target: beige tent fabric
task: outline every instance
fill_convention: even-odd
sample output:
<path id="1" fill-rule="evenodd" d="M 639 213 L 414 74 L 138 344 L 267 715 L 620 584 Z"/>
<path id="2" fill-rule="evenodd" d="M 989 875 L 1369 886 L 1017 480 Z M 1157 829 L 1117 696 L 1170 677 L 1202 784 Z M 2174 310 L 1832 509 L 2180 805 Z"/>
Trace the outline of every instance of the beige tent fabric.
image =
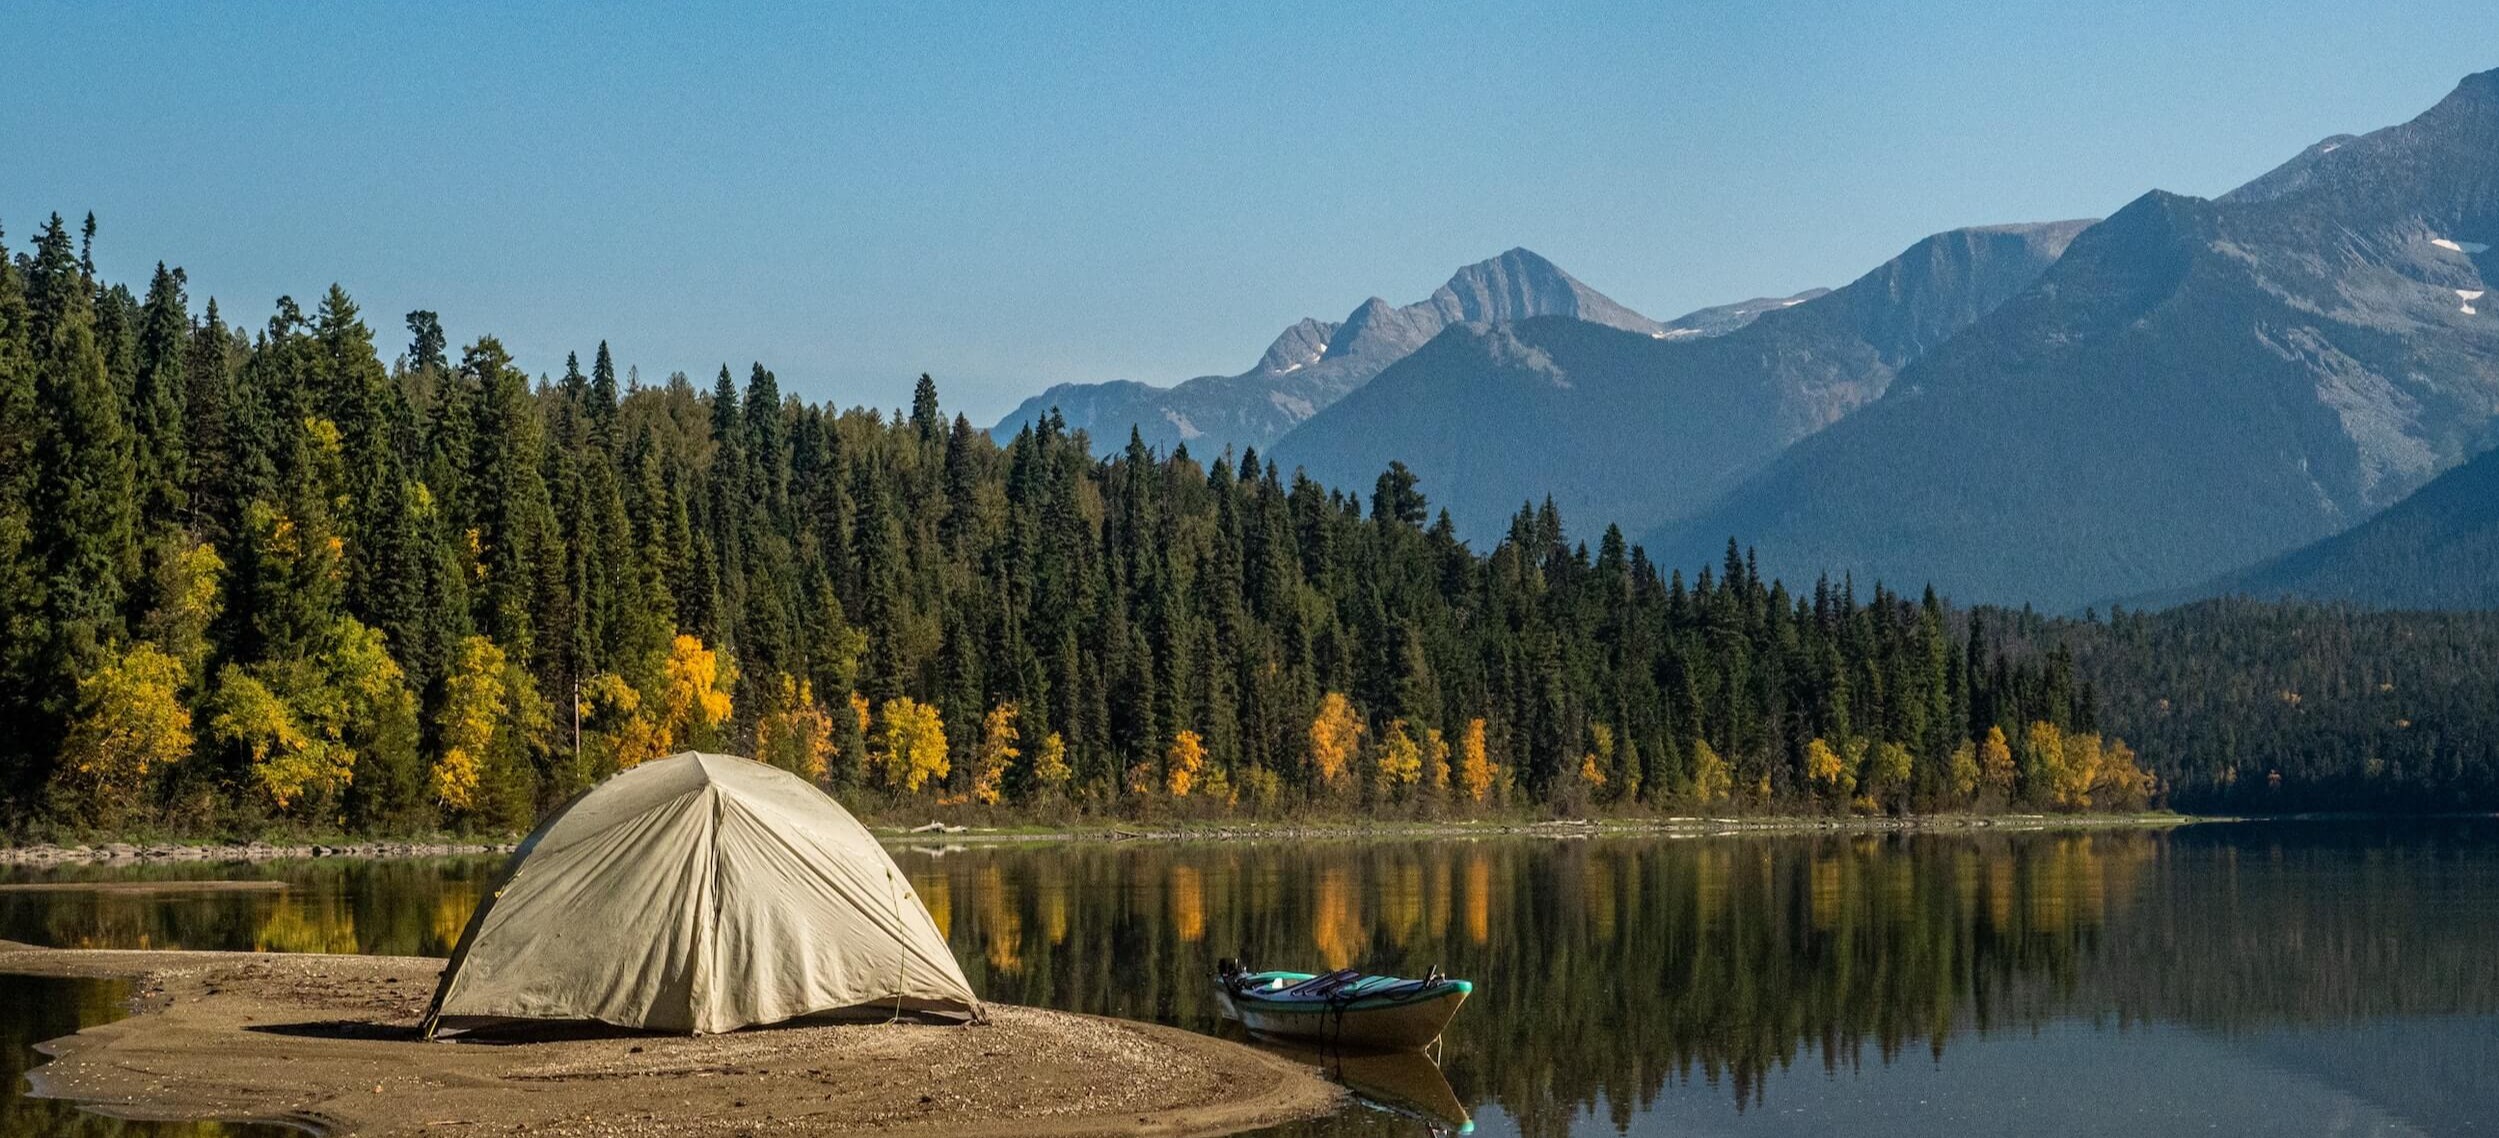
<path id="1" fill-rule="evenodd" d="M 587 1019 L 636 1028 L 713 1033 L 865 1004 L 979 1015 L 979 1001 L 915 891 L 868 831 L 834 800 L 795 775 L 745 758 L 689 752 L 639 766 L 597 786 L 540 826 L 520 847 L 497 890 L 479 906 L 444 972 L 427 1028 L 443 1017 Z"/>

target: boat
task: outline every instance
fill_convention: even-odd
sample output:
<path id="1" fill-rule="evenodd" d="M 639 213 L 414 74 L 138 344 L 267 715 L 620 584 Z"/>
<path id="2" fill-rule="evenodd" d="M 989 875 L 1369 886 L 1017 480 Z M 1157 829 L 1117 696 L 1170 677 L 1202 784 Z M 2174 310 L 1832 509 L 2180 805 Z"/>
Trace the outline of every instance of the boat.
<path id="1" fill-rule="evenodd" d="M 1218 968 L 1217 985 L 1222 1013 L 1254 1034 L 1369 1050 L 1421 1050 L 1436 1041 L 1472 990 L 1471 982 L 1445 978 L 1436 967 L 1421 980 L 1368 974 L 1350 968 L 1322 974 L 1281 971 L 1250 971 L 1227 958 Z"/>

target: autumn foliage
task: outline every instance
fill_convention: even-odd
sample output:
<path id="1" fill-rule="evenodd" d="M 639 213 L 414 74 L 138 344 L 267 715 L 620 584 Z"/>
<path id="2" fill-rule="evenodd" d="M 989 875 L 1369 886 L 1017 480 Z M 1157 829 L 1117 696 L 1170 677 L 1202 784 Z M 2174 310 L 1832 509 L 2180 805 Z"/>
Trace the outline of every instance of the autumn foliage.
<path id="1" fill-rule="evenodd" d="M 885 702 L 878 711 L 879 728 L 875 753 L 885 787 L 905 793 L 916 793 L 933 780 L 942 780 L 952 769 L 943 722 L 937 709 L 903 696 Z"/>
<path id="2" fill-rule="evenodd" d="M 1354 711 L 1351 703 L 1342 693 L 1328 692 L 1322 698 L 1318 712 L 1311 722 L 1308 731 L 1308 755 L 1319 785 L 1326 788 L 1334 788 L 1343 777 L 1358 753 L 1366 727 Z"/>
<path id="3" fill-rule="evenodd" d="M 1165 786 L 1172 798 L 1186 798 L 1197 784 L 1206 762 L 1206 750 L 1197 732 L 1184 730 L 1176 734 L 1165 756 Z"/>
<path id="4" fill-rule="evenodd" d="M 1007 703 L 994 707 L 984 716 L 969 795 L 971 800 L 984 805 L 994 805 L 1004 800 L 1006 779 L 1014 763 L 1022 755 L 1015 704 Z"/>
<path id="5" fill-rule="evenodd" d="M 188 678 L 184 663 L 149 642 L 141 642 L 79 682 L 79 712 L 64 745 L 58 791 L 66 808 L 106 825 L 116 824 L 155 770 L 185 759 L 194 745 L 192 714 L 179 695 Z"/>
<path id="6" fill-rule="evenodd" d="M 835 751 L 833 739 L 834 716 L 817 701 L 811 681 L 781 675 L 774 698 L 755 725 L 755 758 L 815 782 L 823 782 Z"/>
<path id="7" fill-rule="evenodd" d="M 1494 782 L 1495 768 L 1489 756 L 1486 738 L 1486 721 L 1475 717 L 1468 722 L 1459 747 L 1460 758 L 1457 773 L 1458 782 L 1468 801 L 1479 804 L 1484 802 Z"/>

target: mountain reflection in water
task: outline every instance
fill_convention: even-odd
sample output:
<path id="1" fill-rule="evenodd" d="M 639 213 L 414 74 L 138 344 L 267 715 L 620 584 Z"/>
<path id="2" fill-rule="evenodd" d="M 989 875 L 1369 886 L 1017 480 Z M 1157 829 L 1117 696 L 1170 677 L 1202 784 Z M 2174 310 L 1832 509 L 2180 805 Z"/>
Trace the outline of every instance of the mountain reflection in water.
<path id="1" fill-rule="evenodd" d="M 1888 1128 L 1930 1133 L 2146 1133 L 2488 1134 L 2499 1104 L 2499 821 L 2219 824 L 2163 831 L 1651 839 L 1008 844 L 896 851 L 980 991 L 992 998 L 1218 1030 L 1211 972 L 1219 956 L 1308 971 L 1343 966 L 1418 976 L 1435 964 L 1478 985 L 1445 1041 L 1446 1098 L 1488 1134 L 1639 1133 L 1822 1134 Z M 445 954 L 496 861 L 492 860 L 16 871 L 7 881 L 230 876 L 284 881 L 283 891 L 143 895 L 0 891 L 0 937 L 72 945 Z M 1285 1131 L 1297 1134 L 1417 1133 L 1415 1118 L 1360 1109 Z"/>

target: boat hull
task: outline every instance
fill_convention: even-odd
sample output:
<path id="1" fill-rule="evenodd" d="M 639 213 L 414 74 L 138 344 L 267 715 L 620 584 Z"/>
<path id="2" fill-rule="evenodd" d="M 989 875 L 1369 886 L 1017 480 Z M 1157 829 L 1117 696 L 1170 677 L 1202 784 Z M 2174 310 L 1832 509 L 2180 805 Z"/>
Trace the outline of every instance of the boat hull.
<path id="1" fill-rule="evenodd" d="M 1439 1038 L 1469 994 L 1469 987 L 1459 983 L 1423 998 L 1383 1006 L 1331 1008 L 1321 1003 L 1269 1001 L 1223 991 L 1218 994 L 1224 1014 L 1257 1035 L 1371 1050 L 1420 1050 Z"/>

